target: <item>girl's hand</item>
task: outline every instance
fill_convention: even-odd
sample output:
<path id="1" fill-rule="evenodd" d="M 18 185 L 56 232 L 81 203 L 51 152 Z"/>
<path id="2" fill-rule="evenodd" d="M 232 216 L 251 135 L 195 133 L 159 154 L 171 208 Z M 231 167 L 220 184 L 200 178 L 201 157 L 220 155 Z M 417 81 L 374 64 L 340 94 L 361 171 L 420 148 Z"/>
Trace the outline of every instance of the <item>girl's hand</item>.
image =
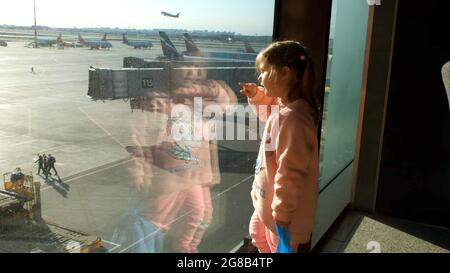
<path id="1" fill-rule="evenodd" d="M 276 224 L 281 228 L 288 227 L 289 225 L 289 223 L 287 222 L 283 222 L 276 220 L 275 219 Z"/>
<path id="2" fill-rule="evenodd" d="M 240 93 L 250 98 L 254 97 L 256 95 L 258 91 L 263 91 L 264 89 L 263 87 L 259 86 L 258 86 L 254 83 L 239 83 L 239 84 L 242 88 L 240 91 Z"/>

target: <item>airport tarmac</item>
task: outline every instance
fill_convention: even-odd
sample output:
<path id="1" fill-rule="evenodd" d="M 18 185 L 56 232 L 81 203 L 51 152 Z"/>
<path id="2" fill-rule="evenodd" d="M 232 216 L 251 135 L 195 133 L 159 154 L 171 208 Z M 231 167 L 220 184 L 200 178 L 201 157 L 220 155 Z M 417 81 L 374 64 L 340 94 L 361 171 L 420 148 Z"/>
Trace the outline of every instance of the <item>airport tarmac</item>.
<path id="1" fill-rule="evenodd" d="M 130 129 L 131 125 L 138 123 L 144 118 L 153 122 L 146 128 L 150 144 L 156 144 L 157 136 L 165 127 L 166 118 L 162 114 L 137 111 L 132 112 L 128 102 L 122 100 L 98 102 L 91 101 L 86 95 L 88 86 L 88 70 L 89 66 L 115 68 L 121 68 L 124 57 L 131 56 L 152 59 L 162 54 L 159 43 L 150 49 L 137 50 L 115 41 L 111 50 L 90 50 L 86 48 L 44 48 L 36 49 L 24 47 L 24 42 L 9 42 L 8 47 L 0 49 L 0 171 L 4 173 L 19 167 L 26 171 L 32 171 L 36 179 L 42 182 L 42 209 L 44 218 L 58 224 L 92 234 L 103 236 L 110 231 L 114 223 L 127 207 L 130 188 L 130 157 L 125 147 L 133 144 Z M 247 224 L 252 211 L 249 193 L 251 188 L 252 166 L 257 154 L 258 141 L 243 142 L 221 143 L 227 147 L 220 151 L 222 176 L 222 183 L 213 189 L 214 217 L 203 247 L 204 251 L 222 252 L 230 250 L 247 234 Z M 56 158 L 56 165 L 61 181 L 41 177 L 37 175 L 36 153 L 53 154 Z"/>

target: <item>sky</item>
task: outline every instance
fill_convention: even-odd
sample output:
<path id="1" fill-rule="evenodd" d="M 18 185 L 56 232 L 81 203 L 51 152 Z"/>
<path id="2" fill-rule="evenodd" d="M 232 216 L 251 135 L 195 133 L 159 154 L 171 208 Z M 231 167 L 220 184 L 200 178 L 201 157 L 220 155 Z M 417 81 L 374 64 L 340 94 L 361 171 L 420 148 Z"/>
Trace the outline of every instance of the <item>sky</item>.
<path id="1" fill-rule="evenodd" d="M 246 35 L 272 35 L 274 14 L 274 0 L 146 0 L 36 0 L 37 14 L 37 25 L 41 25 L 53 27 L 111 27 L 145 29 L 176 29 L 222 31 L 234 32 Z M 33 25 L 33 0 L 2 0 L 0 6 L 0 24 L 29 26 Z M 161 15 L 161 10 L 174 14 L 180 13 L 180 18 L 172 18 Z"/>

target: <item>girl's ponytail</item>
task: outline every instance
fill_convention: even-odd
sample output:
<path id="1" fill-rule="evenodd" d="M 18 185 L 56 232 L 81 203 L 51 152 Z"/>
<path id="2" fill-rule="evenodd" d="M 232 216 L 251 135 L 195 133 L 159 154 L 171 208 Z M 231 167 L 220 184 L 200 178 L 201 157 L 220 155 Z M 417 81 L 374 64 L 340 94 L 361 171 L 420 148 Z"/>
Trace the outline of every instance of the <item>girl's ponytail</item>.
<path id="1" fill-rule="evenodd" d="M 316 77 L 315 76 L 315 69 L 312 61 L 308 55 L 301 55 L 300 59 L 304 57 L 306 62 L 306 66 L 303 75 L 302 84 L 300 93 L 306 94 L 304 98 L 310 105 L 313 109 L 313 116 L 316 127 L 319 123 L 321 118 L 321 105 L 319 96 L 320 92 L 318 92 L 317 87 L 315 81 Z"/>

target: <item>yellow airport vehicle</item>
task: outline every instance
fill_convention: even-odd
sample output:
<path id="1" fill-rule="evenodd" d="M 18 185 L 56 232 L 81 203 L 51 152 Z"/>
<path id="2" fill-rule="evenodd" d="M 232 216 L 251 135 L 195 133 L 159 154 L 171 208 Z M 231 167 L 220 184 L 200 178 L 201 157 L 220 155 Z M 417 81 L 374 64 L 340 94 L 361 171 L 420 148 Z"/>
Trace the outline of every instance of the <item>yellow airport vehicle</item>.
<path id="1" fill-rule="evenodd" d="M 18 167 L 12 172 L 3 173 L 3 185 L 4 189 L 0 189 L 0 253 L 93 253 L 106 252 L 106 250 L 102 245 L 102 241 L 100 237 L 94 236 L 67 228 L 57 224 L 46 221 L 42 218 L 41 207 L 40 182 L 35 182 L 31 172 L 24 172 Z"/>

